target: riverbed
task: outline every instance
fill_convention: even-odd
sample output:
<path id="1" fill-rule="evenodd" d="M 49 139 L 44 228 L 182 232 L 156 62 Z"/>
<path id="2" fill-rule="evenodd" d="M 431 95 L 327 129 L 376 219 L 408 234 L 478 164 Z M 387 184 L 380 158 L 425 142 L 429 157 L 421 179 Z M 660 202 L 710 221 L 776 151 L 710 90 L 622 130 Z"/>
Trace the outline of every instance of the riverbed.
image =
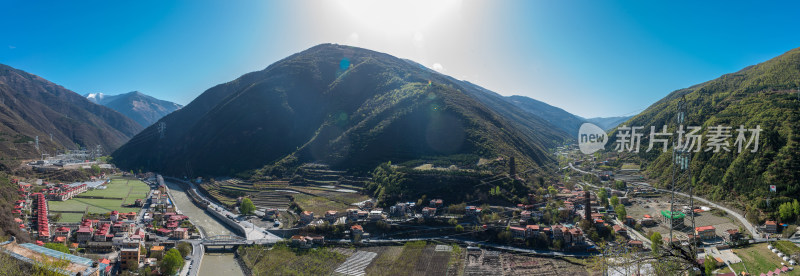
<path id="1" fill-rule="evenodd" d="M 185 215 L 208 237 L 218 235 L 235 235 L 227 228 L 193 203 L 180 185 L 167 181 L 165 182 L 169 188 L 174 201 L 180 211 Z M 199 276 L 214 276 L 221 275 L 230 276 L 245 275 L 235 258 L 233 253 L 205 253 L 199 272 Z"/>

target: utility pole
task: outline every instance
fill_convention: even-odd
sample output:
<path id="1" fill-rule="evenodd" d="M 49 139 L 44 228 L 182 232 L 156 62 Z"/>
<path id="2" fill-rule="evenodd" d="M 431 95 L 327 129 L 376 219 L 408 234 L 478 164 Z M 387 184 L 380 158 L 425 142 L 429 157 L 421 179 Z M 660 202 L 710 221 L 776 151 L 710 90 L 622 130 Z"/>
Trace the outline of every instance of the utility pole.
<path id="1" fill-rule="evenodd" d="M 689 138 L 687 136 L 687 143 L 681 144 L 680 137 L 673 139 L 673 163 L 672 170 L 671 193 L 670 209 L 667 213 L 670 230 L 669 235 L 669 242 L 671 246 L 674 242 L 673 230 L 677 227 L 674 223 L 676 215 L 675 200 L 675 195 L 681 179 L 686 179 L 689 187 L 688 193 L 689 197 L 689 214 L 691 225 L 690 232 L 695 230 L 694 202 L 693 197 L 693 186 L 689 166 L 691 158 Z M 675 124 L 677 129 L 686 123 L 686 101 L 684 96 L 679 100 L 677 108 Z M 690 251 L 693 259 L 696 259 L 697 239 L 699 238 L 693 234 L 694 239 L 690 243 Z M 685 214 L 678 214 L 677 216 L 685 218 Z M 685 228 L 685 224 L 681 224 L 681 228 Z"/>

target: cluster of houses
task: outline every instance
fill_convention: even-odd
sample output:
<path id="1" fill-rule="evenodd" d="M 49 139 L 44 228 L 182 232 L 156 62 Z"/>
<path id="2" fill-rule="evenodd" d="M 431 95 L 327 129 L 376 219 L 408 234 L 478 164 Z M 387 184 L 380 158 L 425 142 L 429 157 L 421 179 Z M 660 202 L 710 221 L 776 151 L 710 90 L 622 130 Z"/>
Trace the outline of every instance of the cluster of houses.
<path id="1" fill-rule="evenodd" d="M 360 208 L 352 208 L 348 209 L 341 215 L 339 211 L 333 210 L 327 210 L 323 216 L 317 217 L 312 211 L 305 211 L 300 214 L 300 222 L 306 224 L 319 220 L 334 224 L 350 222 L 364 222 L 385 220 L 388 216 L 402 218 L 415 216 L 416 203 L 412 202 L 402 202 L 390 207 L 388 213 L 384 212 L 384 209 L 375 207 L 373 200 L 367 200 L 360 205 Z M 428 206 L 422 208 L 420 215 L 425 218 L 431 218 L 435 217 L 443 205 L 442 199 L 431 199 Z M 266 209 L 264 217 L 270 219 L 276 218 L 278 214 L 277 210 L 273 209 Z M 467 209 L 472 208 L 474 215 L 475 206 L 468 206 Z M 478 207 L 477 211 L 479 214 L 480 210 Z"/>
<path id="2" fill-rule="evenodd" d="M 555 240 L 563 240 L 568 247 L 585 245 L 585 238 L 582 231 L 578 228 L 573 226 L 567 226 L 559 224 L 548 227 L 535 224 L 530 224 L 523 227 L 509 227 L 513 238 L 518 239 L 528 239 L 536 237 L 543 234 L 549 238 Z"/>
<path id="3" fill-rule="evenodd" d="M 323 245 L 324 243 L 324 237 L 322 236 L 309 236 L 295 235 L 290 238 L 291 245 L 294 246 L 302 248 L 309 248 L 315 245 Z"/>
<path id="4" fill-rule="evenodd" d="M 158 212 L 153 215 L 160 220 L 160 225 L 151 225 L 152 229 L 158 228 L 154 231 L 158 234 L 165 237 L 169 237 L 177 239 L 190 239 L 190 230 L 184 227 L 180 227 L 184 221 L 188 222 L 188 217 L 184 215 L 170 212 L 166 213 L 158 213 Z"/>
<path id="5" fill-rule="evenodd" d="M 72 198 L 77 195 L 87 191 L 89 186 L 86 184 L 82 184 L 75 186 L 71 186 L 64 184 L 59 184 L 53 187 L 46 188 L 41 191 L 47 195 L 47 199 L 50 200 L 65 201 Z"/>
<path id="6" fill-rule="evenodd" d="M 34 200 L 36 208 L 34 215 L 36 219 L 37 230 L 39 239 L 47 241 L 50 237 L 50 225 L 48 217 L 48 210 L 46 200 L 44 194 L 40 193 L 33 193 L 32 196 Z"/>

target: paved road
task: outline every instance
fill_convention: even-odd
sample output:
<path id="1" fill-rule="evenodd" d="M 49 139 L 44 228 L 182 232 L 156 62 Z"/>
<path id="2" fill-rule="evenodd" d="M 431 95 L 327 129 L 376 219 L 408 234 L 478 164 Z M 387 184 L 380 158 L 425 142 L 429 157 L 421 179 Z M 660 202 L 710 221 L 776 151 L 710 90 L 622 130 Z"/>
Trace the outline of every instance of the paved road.
<path id="1" fill-rule="evenodd" d="M 392 240 L 384 239 L 370 239 L 366 244 L 392 243 L 416 241 L 438 241 L 451 243 L 456 242 L 465 243 L 471 245 L 479 245 L 484 248 L 491 248 L 529 254 L 564 257 L 588 257 L 596 255 L 598 253 L 580 252 L 567 252 L 546 250 L 522 248 L 506 245 L 499 244 L 480 241 L 475 241 L 462 238 L 450 237 L 445 238 L 443 237 L 429 237 L 427 238 L 390 239 Z M 350 240 L 332 240 L 336 242 L 346 243 L 351 241 Z"/>
<path id="2" fill-rule="evenodd" d="M 632 237 L 636 240 L 639 240 L 643 242 L 644 246 L 649 247 L 650 247 L 652 243 L 649 239 L 645 237 L 640 233 L 631 227 L 630 227 L 618 219 L 620 218 L 615 218 L 614 220 L 617 224 L 622 226 L 623 227 L 627 230 L 629 234 L 633 233 L 635 237 Z"/>
<path id="3" fill-rule="evenodd" d="M 729 214 L 741 222 L 750 233 L 754 240 L 759 241 L 766 241 L 758 233 L 755 227 L 741 215 L 738 213 L 725 207 L 712 202 L 706 199 L 694 195 L 694 199 L 704 203 L 710 205 L 715 208 L 726 211 Z M 584 174 L 591 173 L 575 168 L 571 162 L 569 165 L 572 169 Z M 674 192 L 677 194 L 685 197 L 689 197 L 689 195 L 684 193 L 678 192 Z M 672 192 L 668 190 L 655 188 L 656 190 L 664 192 Z M 596 188 L 597 186 L 591 184 L 585 183 Z"/>
<path id="4" fill-rule="evenodd" d="M 266 229 L 253 224 L 249 222 L 242 216 L 240 216 L 229 211 L 223 207 L 204 197 L 198 190 L 194 183 L 180 180 L 175 178 L 170 178 L 170 179 L 182 182 L 188 184 L 190 189 L 203 200 L 209 203 L 207 210 L 213 212 L 220 214 L 227 218 L 231 218 L 245 230 L 247 240 L 255 241 L 256 240 L 269 240 L 272 244 L 283 239 L 271 233 Z"/>

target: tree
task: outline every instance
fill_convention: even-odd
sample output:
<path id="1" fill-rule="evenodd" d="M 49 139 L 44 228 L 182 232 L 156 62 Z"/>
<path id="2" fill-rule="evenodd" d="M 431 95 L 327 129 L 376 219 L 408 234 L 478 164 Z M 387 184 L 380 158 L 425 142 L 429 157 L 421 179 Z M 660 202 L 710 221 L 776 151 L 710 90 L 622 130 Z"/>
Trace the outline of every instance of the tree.
<path id="1" fill-rule="evenodd" d="M 448 220 L 448 223 L 451 225 L 457 225 L 458 223 L 457 219 L 456 218 L 452 218 Z"/>
<path id="2" fill-rule="evenodd" d="M 615 189 L 620 190 L 625 190 L 626 188 L 626 183 L 624 181 L 620 180 L 616 180 L 614 185 Z"/>
<path id="3" fill-rule="evenodd" d="M 616 213 L 618 217 L 624 221 L 624 220 L 627 215 L 627 213 L 625 207 L 621 204 L 619 204 L 614 207 Z"/>
<path id="4" fill-rule="evenodd" d="M 176 246 L 182 257 L 184 257 L 184 258 L 191 253 L 192 249 L 192 245 L 186 242 L 181 242 Z"/>
<path id="5" fill-rule="evenodd" d="M 458 232 L 462 232 L 464 231 L 464 227 L 463 226 L 459 224 L 460 225 L 456 225 L 455 227 L 455 231 Z"/>
<path id="6" fill-rule="evenodd" d="M 255 206 L 251 200 L 250 198 L 244 198 L 241 203 L 240 206 L 239 210 L 241 214 L 246 215 L 251 215 L 253 214 L 255 210 Z"/>
<path id="7" fill-rule="evenodd" d="M 404 173 L 400 172 L 388 162 L 386 162 L 378 166 L 372 173 L 372 181 L 366 184 L 366 188 L 372 195 L 378 198 L 378 204 L 381 206 L 388 206 L 392 204 L 408 190 L 408 183 Z"/>
<path id="8" fill-rule="evenodd" d="M 602 206 L 608 206 L 608 202 L 607 198 L 608 194 L 606 189 L 605 188 L 601 188 L 598 192 L 597 195 L 600 202 L 601 205 L 602 203 Z"/>
<path id="9" fill-rule="evenodd" d="M 69 249 L 66 245 L 59 243 L 46 243 L 45 242 L 44 247 L 47 248 L 65 253 L 69 254 L 70 253 Z"/>
<path id="10" fill-rule="evenodd" d="M 610 201 L 611 205 L 616 207 L 618 204 L 619 206 L 619 198 L 616 196 L 612 196 L 610 199 Z"/>
<path id="11" fill-rule="evenodd" d="M 139 262 L 136 260 L 131 259 L 126 261 L 126 265 L 128 269 L 127 271 L 131 272 L 138 271 L 139 266 Z"/>
<path id="12" fill-rule="evenodd" d="M 92 166 L 91 164 L 91 168 L 92 172 L 96 175 L 99 175 L 101 171 L 101 169 L 97 164 L 93 164 Z"/>
<path id="13" fill-rule="evenodd" d="M 549 186 L 548 188 L 548 192 L 551 196 L 555 196 L 558 192 L 556 188 L 552 186 Z"/>
<path id="14" fill-rule="evenodd" d="M 795 217 L 796 216 L 800 216 L 800 203 L 797 202 L 799 201 L 795 199 L 792 203 L 792 205 Z"/>
<path id="15" fill-rule="evenodd" d="M 779 207 L 779 215 L 782 221 L 788 221 L 792 218 L 794 214 L 793 203 L 786 202 L 786 203 L 781 204 Z"/>
<path id="16" fill-rule="evenodd" d="M 659 232 L 655 232 L 651 235 L 650 239 L 651 243 L 651 249 L 655 255 L 656 254 L 657 254 L 660 249 L 663 242 L 661 234 Z"/>
<path id="17" fill-rule="evenodd" d="M 709 253 L 705 258 L 704 265 L 705 271 L 705 275 L 712 275 L 714 270 L 716 269 L 716 261 Z"/>
<path id="18" fill-rule="evenodd" d="M 177 270 L 183 266 L 184 261 L 180 253 L 177 249 L 173 248 L 166 253 L 161 263 L 161 270 L 162 274 L 169 275 L 174 274 Z"/>

